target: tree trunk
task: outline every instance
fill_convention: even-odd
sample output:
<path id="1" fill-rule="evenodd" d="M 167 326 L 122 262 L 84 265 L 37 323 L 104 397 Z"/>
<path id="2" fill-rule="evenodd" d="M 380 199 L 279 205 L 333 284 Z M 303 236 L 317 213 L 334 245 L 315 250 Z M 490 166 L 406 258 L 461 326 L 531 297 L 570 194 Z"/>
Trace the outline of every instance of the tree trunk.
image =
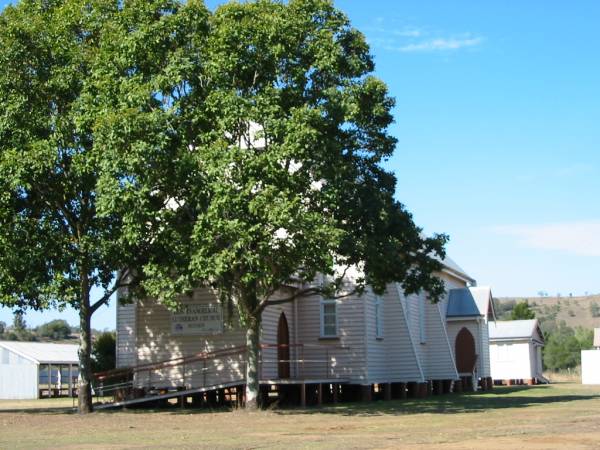
<path id="1" fill-rule="evenodd" d="M 253 319 L 246 333 L 247 356 L 246 375 L 246 409 L 251 410 L 255 410 L 259 408 L 259 354 L 260 350 L 259 346 L 260 330 L 260 319 Z"/>
<path id="2" fill-rule="evenodd" d="M 78 409 L 80 414 L 85 414 L 93 412 L 91 385 L 92 372 L 91 367 L 91 324 L 90 293 L 89 280 L 87 274 L 82 276 L 81 285 L 81 302 L 79 314 L 80 316 L 80 335 L 79 362 L 79 380 L 78 403 Z"/>

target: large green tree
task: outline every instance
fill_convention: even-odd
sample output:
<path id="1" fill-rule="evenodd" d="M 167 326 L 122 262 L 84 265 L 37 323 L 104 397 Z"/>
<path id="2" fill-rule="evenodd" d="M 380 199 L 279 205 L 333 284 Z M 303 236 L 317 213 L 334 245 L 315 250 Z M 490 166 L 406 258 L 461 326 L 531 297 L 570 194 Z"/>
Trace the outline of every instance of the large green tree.
<path id="1" fill-rule="evenodd" d="M 292 0 L 288 2 L 264 1 L 224 4 L 209 17 L 209 34 L 199 51 L 201 64 L 184 80 L 185 97 L 168 101 L 180 105 L 181 116 L 198 127 L 188 142 L 195 169 L 188 180 L 197 190 L 181 192 L 182 200 L 194 217 L 189 266 L 181 266 L 177 278 L 216 288 L 225 304 L 236 310 L 245 329 L 248 352 L 246 406 L 257 408 L 259 343 L 262 313 L 267 306 L 314 294 L 340 297 L 363 290 L 369 285 L 380 293 L 388 282 L 401 282 L 407 294 L 425 289 L 435 301 L 444 291 L 442 282 L 433 275 L 440 267 L 437 257 L 443 256 L 444 235 L 425 239 L 402 204 L 394 200 L 395 177 L 380 164 L 393 153 L 396 141 L 388 132 L 394 103 L 384 83 L 372 75 L 374 64 L 364 37 L 329 0 Z M 163 275 L 144 284 L 148 293 L 169 305 L 176 291 Z M 155 265 L 154 274 L 165 270 Z"/>
<path id="2" fill-rule="evenodd" d="M 384 83 L 372 75 L 374 65 L 363 35 L 351 26 L 346 16 L 324 0 L 263 1 L 226 4 L 210 15 L 200 2 L 77 0 L 25 1 L 4 11 L 0 20 L 0 102 L 5 106 L 0 117 L 0 286 L 2 303 L 21 308 L 71 304 L 80 310 L 82 382 L 80 410 L 89 411 L 90 317 L 123 284 L 135 295 L 148 295 L 174 309 L 179 295 L 200 284 L 215 288 L 226 305 L 237 312 L 248 333 L 247 406 L 257 407 L 259 340 L 262 313 L 267 306 L 313 294 L 343 297 L 371 286 L 380 293 L 388 282 L 400 282 L 407 293 L 426 290 L 434 302 L 444 293 L 443 283 L 433 275 L 439 268 L 446 236 L 423 237 L 403 205 L 394 200 L 395 177 L 380 164 L 393 153 L 396 141 L 387 130 L 392 121 L 393 102 Z M 90 304 L 90 288 L 96 284 L 106 292 L 96 303 Z"/>
<path id="3" fill-rule="evenodd" d="M 179 212 L 165 206 L 169 199 L 167 188 L 159 179 L 170 179 L 180 149 L 169 119 L 177 113 L 163 100 L 178 82 L 178 69 L 187 66 L 187 52 L 180 50 L 189 44 L 206 11 L 203 5 L 191 1 L 184 9 L 179 2 L 138 0 L 23 0 L 15 6 L 8 6 L 0 15 L 0 224 L 0 303 L 19 309 L 73 306 L 80 312 L 80 373 L 79 410 L 83 413 L 91 411 L 91 316 L 121 287 L 137 287 L 145 273 L 143 267 L 147 264 L 167 268 L 178 261 L 162 243 L 168 241 L 182 223 Z M 89 292 L 96 285 L 104 293 L 92 303 Z M 135 193 L 127 188 L 134 182 L 124 167 L 137 174 Z M 120 142 L 120 127 L 128 127 L 128 143 Z M 117 207 L 121 203 L 135 203 L 136 207 L 128 210 Z M 178 248 L 176 254 L 186 254 Z"/>

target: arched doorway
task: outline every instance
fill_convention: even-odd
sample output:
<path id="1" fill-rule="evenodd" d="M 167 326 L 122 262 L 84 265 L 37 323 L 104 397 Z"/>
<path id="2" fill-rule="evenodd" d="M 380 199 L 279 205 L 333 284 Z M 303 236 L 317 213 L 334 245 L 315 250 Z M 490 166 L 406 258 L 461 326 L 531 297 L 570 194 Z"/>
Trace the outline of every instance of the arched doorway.
<path id="1" fill-rule="evenodd" d="M 463 327 L 459 332 L 456 338 L 455 346 L 456 364 L 459 374 L 470 374 L 474 371 L 477 358 L 476 352 L 475 341 L 473 336 L 467 328 Z"/>
<path id="2" fill-rule="evenodd" d="M 277 342 L 278 346 L 277 348 L 278 370 L 278 378 L 283 379 L 290 378 L 290 358 L 289 335 L 289 329 L 287 320 L 285 314 L 282 312 L 279 318 L 277 337 Z"/>

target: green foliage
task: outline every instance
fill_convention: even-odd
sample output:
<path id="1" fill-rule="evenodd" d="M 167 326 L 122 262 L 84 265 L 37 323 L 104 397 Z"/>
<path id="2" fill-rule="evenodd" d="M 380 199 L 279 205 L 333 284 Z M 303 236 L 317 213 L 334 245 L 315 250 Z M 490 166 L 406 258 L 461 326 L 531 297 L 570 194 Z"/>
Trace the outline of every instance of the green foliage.
<path id="1" fill-rule="evenodd" d="M 0 15 L 0 211 L 0 303 L 8 307 L 40 309 L 70 305 L 80 311 L 81 336 L 80 369 L 85 388 L 80 389 L 80 409 L 90 411 L 89 387 L 90 317 L 120 287 L 127 284 L 133 293 L 148 261 L 169 271 L 169 265 L 181 262 L 161 247 L 177 234 L 178 224 L 190 224 L 165 206 L 171 178 L 184 187 L 185 166 L 172 167 L 186 159 L 177 155 L 189 153 L 187 137 L 172 132 L 178 111 L 165 102 L 174 89 L 183 88 L 180 74 L 184 69 L 191 77 L 195 69 L 189 63 L 197 54 L 189 50 L 196 42 L 195 33 L 207 11 L 201 3 L 190 1 L 185 7 L 176 1 L 55 0 L 46 2 L 26 0 L 6 7 Z M 105 291 L 101 299 L 90 305 L 90 289 L 95 286 Z"/>
<path id="2" fill-rule="evenodd" d="M 408 294 L 425 288 L 435 301 L 444 291 L 442 283 L 431 274 L 441 267 L 433 255 L 443 255 L 444 236 L 424 239 L 403 206 L 394 200 L 395 176 L 382 168 L 381 162 L 391 156 L 396 140 L 386 132 L 393 119 L 390 111 L 394 104 L 384 83 L 372 76 L 373 64 L 364 36 L 351 26 L 346 16 L 326 1 L 294 0 L 286 4 L 268 1 L 226 4 L 218 8 L 209 19 L 210 32 L 202 52 L 204 64 L 189 82 L 190 97 L 194 102 L 193 116 L 204 123 L 202 132 L 192 138 L 198 181 L 193 184 L 203 189 L 185 200 L 199 211 L 192 234 L 191 277 L 216 287 L 227 303 L 237 304 L 243 321 L 255 320 L 281 287 L 307 285 L 332 295 L 341 287 L 343 268 L 355 266 L 361 268 L 353 282 L 360 292 L 368 283 L 380 292 L 390 281 L 400 281 Z M 171 287 L 154 282 L 146 287 L 156 296 L 165 298 Z M 327 283 L 316 286 L 314 281 L 318 273 L 325 274 Z M 163 269 L 154 267 L 155 274 Z"/>
<path id="3" fill-rule="evenodd" d="M 600 317 L 600 306 L 597 302 L 593 301 L 594 302 L 591 302 L 589 307 L 590 311 L 590 313 L 594 318 L 599 317 Z"/>
<path id="4" fill-rule="evenodd" d="M 573 368 L 580 364 L 581 360 L 581 350 L 592 348 L 593 338 L 593 331 L 579 327 L 575 329 L 569 328 L 562 320 L 561 323 L 546 336 L 546 341 L 543 353 L 543 358 L 544 364 L 547 369 L 554 370 Z"/>
<path id="5" fill-rule="evenodd" d="M 588 350 L 593 348 L 593 339 L 594 333 L 592 329 L 588 329 L 581 327 L 575 327 L 575 336 L 579 343 L 582 350 Z"/>
<path id="6" fill-rule="evenodd" d="M 64 320 L 57 319 L 39 326 L 36 330 L 36 332 L 39 337 L 48 338 L 54 340 L 58 340 L 69 339 L 71 332 L 71 328 L 68 323 Z"/>
<path id="7" fill-rule="evenodd" d="M 6 323 L 1 321 L 0 322 L 0 338 L 2 338 L 2 336 L 6 330 Z"/>
<path id="8" fill-rule="evenodd" d="M 114 369 L 116 366 L 116 337 L 115 332 L 103 332 L 97 336 L 93 343 L 92 358 L 92 366 L 94 372 L 100 372 Z"/>
<path id="9" fill-rule="evenodd" d="M 27 325 L 22 311 L 15 311 L 15 312 L 13 316 L 13 320 L 12 329 L 16 332 L 21 332 L 26 330 L 27 329 Z"/>
<path id="10" fill-rule="evenodd" d="M 527 301 L 523 301 L 518 303 L 517 303 L 511 313 L 511 320 L 529 320 L 535 318 L 535 314 L 528 305 Z"/>
<path id="11" fill-rule="evenodd" d="M 16 310 L 13 316 L 13 323 L 11 329 L 7 332 L 5 336 L 7 340 L 22 341 L 32 341 L 36 340 L 36 337 L 27 326 L 24 316 L 23 312 L 19 310 Z"/>
<path id="12" fill-rule="evenodd" d="M 516 304 L 516 300 L 506 300 L 500 301 L 496 300 L 494 304 L 494 309 L 498 320 L 510 320 L 511 314 Z"/>

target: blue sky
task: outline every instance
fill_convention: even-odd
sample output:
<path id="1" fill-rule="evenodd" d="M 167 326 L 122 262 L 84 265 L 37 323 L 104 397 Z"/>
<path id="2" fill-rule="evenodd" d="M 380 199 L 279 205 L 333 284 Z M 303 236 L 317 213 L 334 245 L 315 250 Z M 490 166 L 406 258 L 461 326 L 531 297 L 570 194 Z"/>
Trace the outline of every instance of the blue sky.
<path id="1" fill-rule="evenodd" d="M 488 1 L 419 2 L 337 0 L 336 5 L 347 13 L 355 26 L 366 34 L 376 62 L 376 75 L 385 81 L 397 102 L 392 133 L 399 139 L 395 155 L 386 165 L 398 175 L 397 197 L 414 213 L 414 220 L 428 232 L 445 232 L 451 236 L 448 253 L 482 285 L 491 285 L 495 296 L 531 296 L 542 290 L 563 295 L 600 292 L 600 82 L 600 29 L 597 25 L 600 7 L 597 1 L 559 2 L 535 1 L 520 2 Z M 32 326 L 60 316 L 76 324 L 75 312 L 28 314 L 27 319 Z M 92 325 L 97 328 L 114 328 L 114 305 L 99 312 Z M 11 321 L 11 312 L 0 309 L 0 320 Z M 210 8 L 222 2 L 208 1 Z M 0 0 L 0 9 L 8 2 Z"/>

